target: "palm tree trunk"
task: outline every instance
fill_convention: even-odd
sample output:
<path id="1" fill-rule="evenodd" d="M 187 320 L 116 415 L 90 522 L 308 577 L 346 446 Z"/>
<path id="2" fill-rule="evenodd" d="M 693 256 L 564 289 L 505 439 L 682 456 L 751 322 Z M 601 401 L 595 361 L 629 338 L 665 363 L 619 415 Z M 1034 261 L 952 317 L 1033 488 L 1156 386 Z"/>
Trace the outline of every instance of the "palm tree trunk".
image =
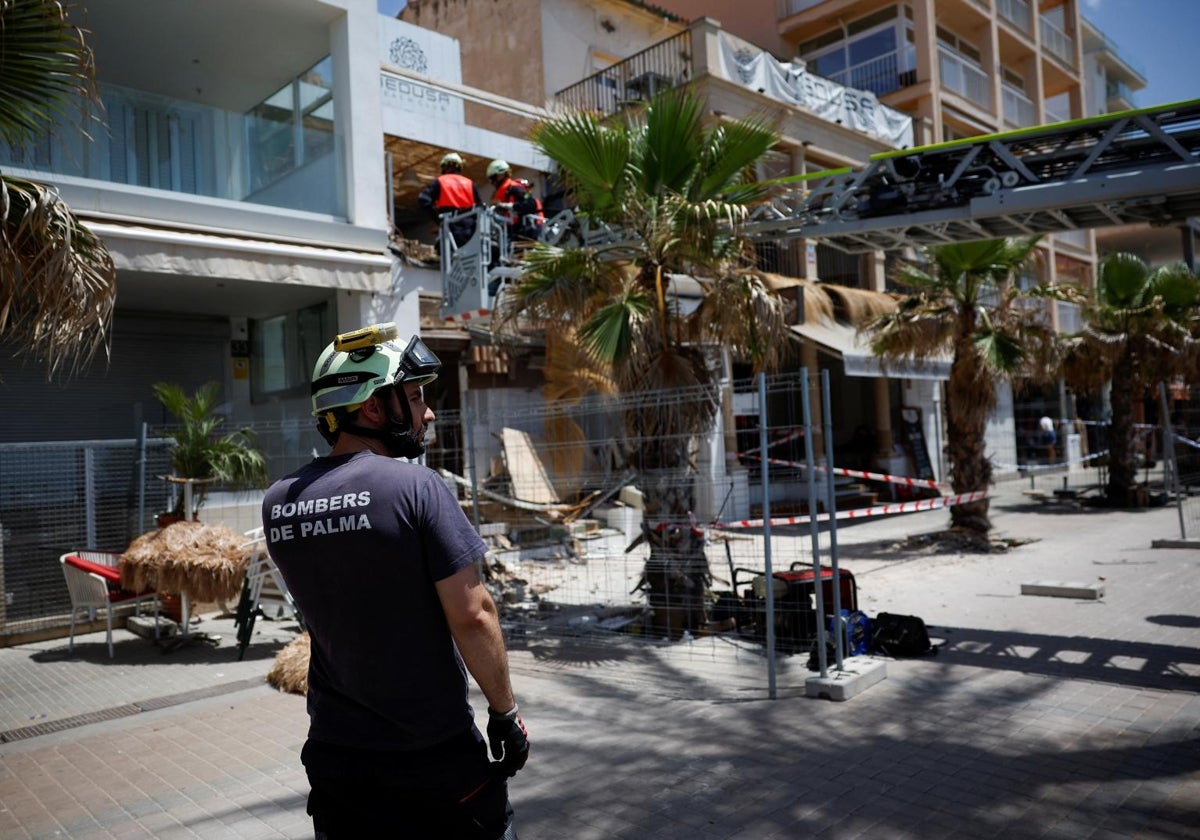
<path id="1" fill-rule="evenodd" d="M 953 491 L 957 494 L 987 489 L 991 480 L 991 465 L 986 453 L 985 434 L 987 417 L 994 400 L 994 383 L 980 369 L 981 362 L 971 344 L 974 318 L 967 318 L 961 326 L 947 392 L 958 397 L 947 404 L 947 450 L 951 463 L 950 477 Z M 991 523 L 988 516 L 989 502 L 984 500 L 950 507 L 951 525 L 972 535 L 981 542 L 986 542 Z"/>
<path id="2" fill-rule="evenodd" d="M 636 454 L 640 461 L 632 466 L 637 469 L 645 498 L 646 515 L 658 522 L 642 521 L 643 539 L 650 547 L 650 554 L 644 566 L 639 588 L 645 592 L 651 612 L 646 628 L 646 634 L 678 640 L 685 631 L 696 631 L 708 624 L 711 582 L 703 531 L 694 527 L 690 516 L 694 509 L 695 470 L 690 455 L 691 442 L 687 435 L 646 441 Z"/>
<path id="3" fill-rule="evenodd" d="M 1113 369 L 1111 388 L 1111 406 L 1112 410 L 1109 461 L 1109 482 L 1106 491 L 1109 504 L 1116 507 L 1132 507 L 1134 499 L 1133 487 L 1136 479 L 1136 466 L 1132 449 L 1134 392 L 1138 374 L 1133 348 L 1127 348 Z"/>

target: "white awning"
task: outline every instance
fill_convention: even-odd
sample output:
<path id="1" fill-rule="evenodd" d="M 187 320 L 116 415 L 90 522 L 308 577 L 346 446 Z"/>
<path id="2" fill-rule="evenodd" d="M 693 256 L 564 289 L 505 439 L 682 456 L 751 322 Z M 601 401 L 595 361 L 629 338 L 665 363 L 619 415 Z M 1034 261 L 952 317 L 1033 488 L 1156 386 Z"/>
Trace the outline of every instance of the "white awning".
<path id="1" fill-rule="evenodd" d="M 812 321 L 790 327 L 797 335 L 817 343 L 840 358 L 844 366 L 845 374 L 852 377 L 944 380 L 949 378 L 951 361 L 943 357 L 930 358 L 918 361 L 912 358 L 888 361 L 885 365 L 872 351 L 868 340 L 853 327 L 824 321 Z"/>
<path id="2" fill-rule="evenodd" d="M 206 233 L 89 221 L 87 225 L 107 246 L 118 270 L 279 283 L 368 292 L 385 291 L 391 286 L 391 258 L 381 248 L 378 253 L 275 241 L 258 240 Z"/>

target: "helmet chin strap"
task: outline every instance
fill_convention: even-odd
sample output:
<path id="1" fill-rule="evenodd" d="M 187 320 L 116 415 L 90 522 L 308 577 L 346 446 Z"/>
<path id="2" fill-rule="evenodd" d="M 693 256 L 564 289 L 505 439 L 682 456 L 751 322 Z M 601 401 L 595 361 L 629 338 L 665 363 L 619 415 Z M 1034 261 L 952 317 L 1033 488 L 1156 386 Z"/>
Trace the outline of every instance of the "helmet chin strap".
<path id="1" fill-rule="evenodd" d="M 425 453 L 425 446 L 415 433 L 413 427 L 413 420 L 406 396 L 400 388 L 394 388 L 400 398 L 402 416 L 398 417 L 394 414 L 389 400 L 381 400 L 387 419 L 385 426 L 379 429 L 362 427 L 356 424 L 345 424 L 341 427 L 353 435 L 381 440 L 389 457 L 417 458 Z"/>

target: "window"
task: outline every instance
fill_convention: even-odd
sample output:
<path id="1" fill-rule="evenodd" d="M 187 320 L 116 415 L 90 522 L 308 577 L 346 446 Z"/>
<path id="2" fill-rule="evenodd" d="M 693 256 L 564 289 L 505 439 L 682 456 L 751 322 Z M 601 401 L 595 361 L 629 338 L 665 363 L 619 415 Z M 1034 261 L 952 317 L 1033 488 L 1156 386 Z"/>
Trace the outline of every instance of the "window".
<path id="1" fill-rule="evenodd" d="M 327 57 L 281 88 L 247 113 L 246 127 L 249 150 L 250 186 L 252 192 L 271 185 L 289 173 L 334 151 L 334 123 L 332 65 L 331 59 Z"/>
<path id="2" fill-rule="evenodd" d="M 832 30 L 801 44 L 799 54 L 813 73 L 856 89 L 867 90 L 881 96 L 915 82 L 915 50 L 912 45 L 912 20 L 900 17 L 896 6 L 891 6 L 851 22 L 845 27 L 846 37 L 842 38 L 842 29 Z"/>
<path id="3" fill-rule="evenodd" d="M 251 389 L 253 402 L 263 402 L 284 397 L 299 396 L 307 393 L 312 370 L 320 353 L 328 343 L 331 327 L 330 306 L 323 302 L 302 309 L 261 319 L 250 319 L 251 358 Z"/>

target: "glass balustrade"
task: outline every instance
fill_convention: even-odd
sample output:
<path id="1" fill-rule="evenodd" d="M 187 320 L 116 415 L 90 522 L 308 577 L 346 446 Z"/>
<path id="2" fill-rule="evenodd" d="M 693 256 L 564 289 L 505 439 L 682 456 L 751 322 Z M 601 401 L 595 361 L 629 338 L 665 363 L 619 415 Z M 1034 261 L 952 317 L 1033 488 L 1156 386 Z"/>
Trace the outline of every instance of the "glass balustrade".
<path id="1" fill-rule="evenodd" d="M 1036 106 L 1024 93 L 1006 85 L 1002 85 L 1003 118 L 1009 126 L 1019 128 L 1037 125 Z"/>
<path id="2" fill-rule="evenodd" d="M 939 46 L 939 65 L 942 86 L 985 109 L 992 109 L 992 99 L 990 87 L 986 74 L 979 68 L 945 48 Z"/>
<path id="3" fill-rule="evenodd" d="M 88 125 L 86 135 L 77 127 L 64 125 L 30 149 L 19 149 L 0 142 L 0 165 L 126 185 L 293 209 L 345 217 L 342 153 L 333 118 L 332 96 L 319 85 L 305 80 L 294 89 L 289 85 L 245 115 L 113 85 L 100 85 L 104 121 Z"/>
<path id="4" fill-rule="evenodd" d="M 1074 67 L 1074 40 L 1056 25 L 1042 16 L 1040 20 L 1040 33 L 1043 47 L 1069 67 Z"/>

